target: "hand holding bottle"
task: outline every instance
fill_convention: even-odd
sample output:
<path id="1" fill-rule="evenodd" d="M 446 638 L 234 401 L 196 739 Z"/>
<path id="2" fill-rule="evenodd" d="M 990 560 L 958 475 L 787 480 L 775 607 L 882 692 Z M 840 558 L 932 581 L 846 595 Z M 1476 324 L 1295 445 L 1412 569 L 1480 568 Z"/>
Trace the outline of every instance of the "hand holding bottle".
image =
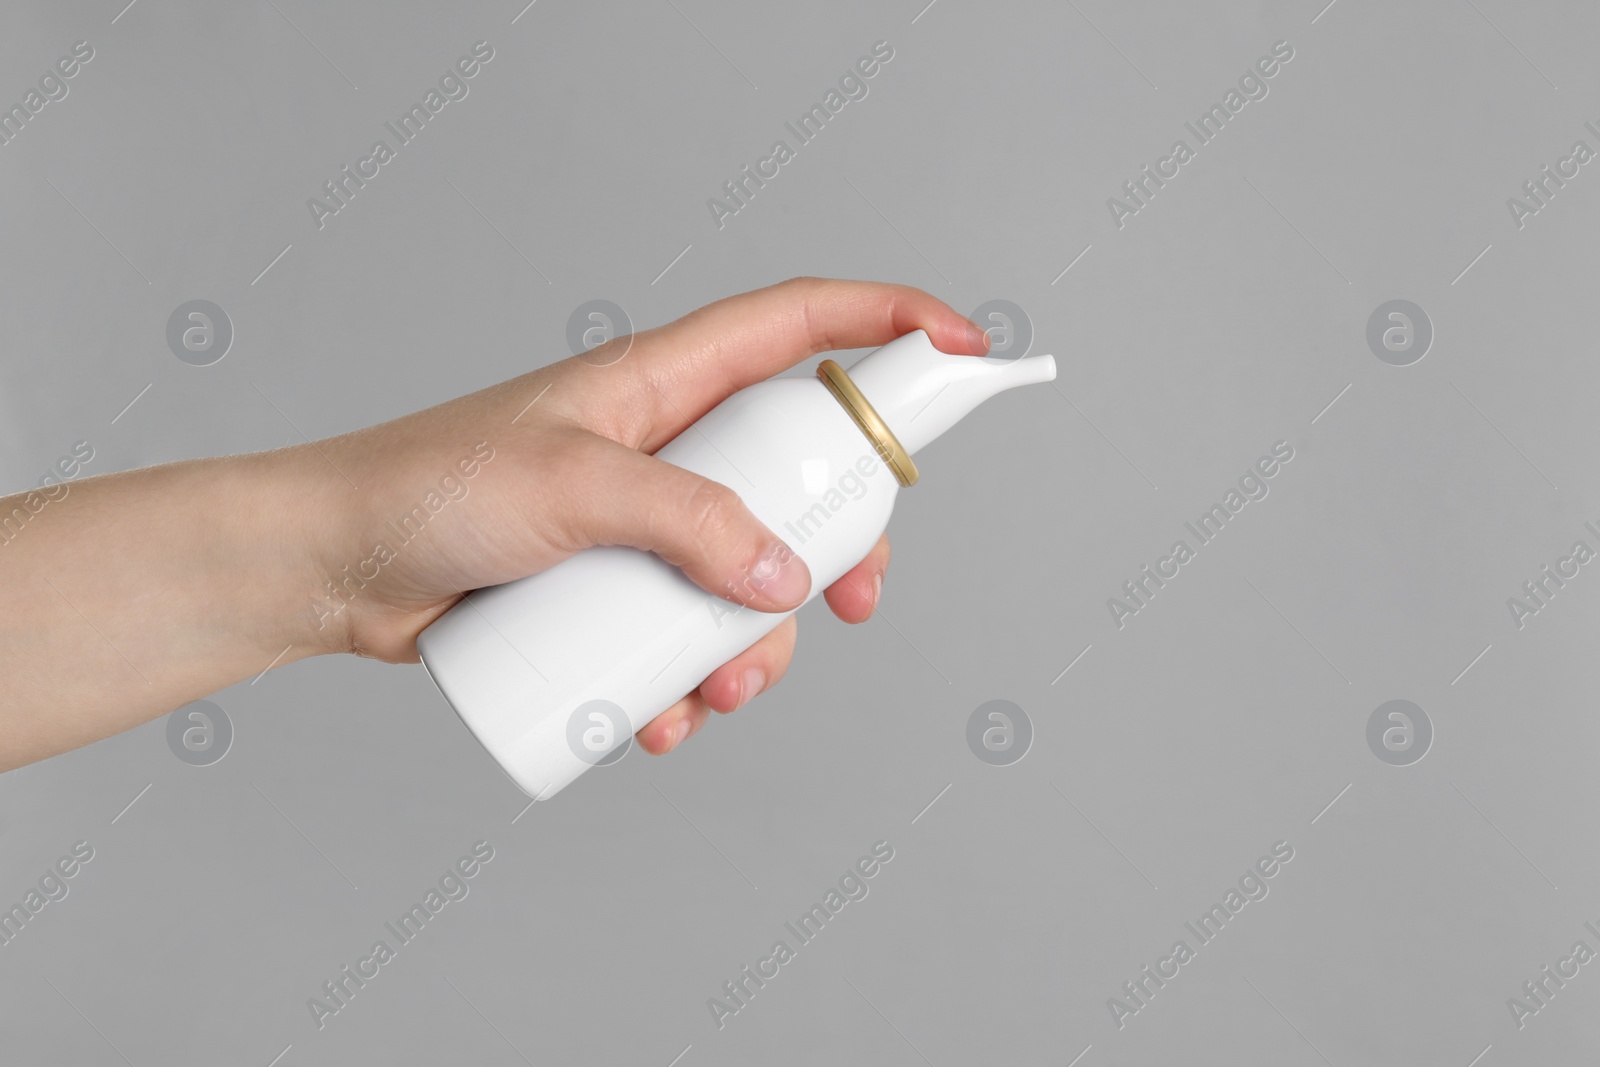
<path id="1" fill-rule="evenodd" d="M 275 666 L 320 653 L 351 652 L 391 662 L 415 662 L 417 635 L 469 591 L 540 572 L 590 546 L 625 545 L 655 553 L 711 592 L 765 611 L 788 611 L 805 599 L 812 583 L 803 561 L 791 551 L 776 575 L 753 585 L 745 578 L 785 546 L 729 489 L 651 456 L 732 392 L 784 371 L 820 351 L 876 346 L 919 328 L 945 353 L 980 354 L 988 347 L 982 330 L 930 295 L 904 286 L 802 278 L 714 303 L 673 322 L 387 424 L 276 452 L 186 462 L 78 481 L 0 542 L 0 657 L 10 682 L 0 698 L 0 768 L 20 765 L 125 729 Z M 712 710 L 731 711 L 782 677 L 795 643 L 791 617 L 638 732 L 647 751 L 664 753 L 702 725 Z M 890 551 L 882 539 L 864 560 L 825 591 L 828 605 L 844 621 L 863 622 L 875 606 Z M 0 516 L 13 513 L 27 493 L 0 500 Z"/>

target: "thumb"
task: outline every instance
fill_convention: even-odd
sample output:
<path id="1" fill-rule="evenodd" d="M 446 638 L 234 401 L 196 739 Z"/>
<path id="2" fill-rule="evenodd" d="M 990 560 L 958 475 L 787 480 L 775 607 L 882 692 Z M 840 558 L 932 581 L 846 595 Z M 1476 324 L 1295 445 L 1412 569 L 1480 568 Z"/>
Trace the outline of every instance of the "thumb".
<path id="1" fill-rule="evenodd" d="M 574 552 L 592 545 L 625 545 L 648 551 L 680 569 L 697 585 L 730 601 L 771 613 L 796 609 L 810 593 L 811 577 L 805 562 L 757 518 L 731 488 L 598 435 L 589 435 L 572 458 L 579 490 L 557 516 L 560 534 Z"/>

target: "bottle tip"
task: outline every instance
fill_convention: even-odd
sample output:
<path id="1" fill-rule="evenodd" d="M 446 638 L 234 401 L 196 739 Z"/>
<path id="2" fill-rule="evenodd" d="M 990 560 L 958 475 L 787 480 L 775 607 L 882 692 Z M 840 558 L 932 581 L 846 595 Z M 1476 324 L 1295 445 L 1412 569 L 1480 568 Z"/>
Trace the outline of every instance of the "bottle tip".
<path id="1" fill-rule="evenodd" d="M 861 359 L 851 370 L 850 377 L 886 423 L 907 454 L 917 452 L 990 397 L 1013 388 L 1052 381 L 1056 375 L 1055 359 L 1047 354 L 1022 357 L 958 355 L 938 351 L 923 330 L 910 332 Z"/>
<path id="2" fill-rule="evenodd" d="M 1018 385 L 1044 383 L 1052 381 L 1056 378 L 1057 370 L 1053 355 L 1043 354 L 1013 360 L 1004 366 L 1004 373 L 1011 375 L 1012 379 L 1004 384 L 1001 388 L 1010 388 Z"/>

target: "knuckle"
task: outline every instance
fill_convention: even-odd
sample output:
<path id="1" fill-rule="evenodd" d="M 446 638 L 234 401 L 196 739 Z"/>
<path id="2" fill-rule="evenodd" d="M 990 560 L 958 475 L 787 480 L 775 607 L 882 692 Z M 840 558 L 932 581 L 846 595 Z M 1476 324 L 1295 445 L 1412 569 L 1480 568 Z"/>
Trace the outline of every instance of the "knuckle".
<path id="1" fill-rule="evenodd" d="M 695 488 L 686 505 L 689 529 L 699 543 L 721 543 L 733 533 L 743 509 L 742 501 L 734 491 L 721 483 L 705 479 Z"/>

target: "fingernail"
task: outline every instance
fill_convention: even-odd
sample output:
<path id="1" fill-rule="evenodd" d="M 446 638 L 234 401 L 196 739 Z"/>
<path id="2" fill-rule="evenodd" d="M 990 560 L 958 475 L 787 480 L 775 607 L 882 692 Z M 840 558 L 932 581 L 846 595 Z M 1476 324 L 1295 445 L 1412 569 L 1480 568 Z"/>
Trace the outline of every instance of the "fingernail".
<path id="1" fill-rule="evenodd" d="M 689 719 L 685 718 L 680 720 L 674 725 L 671 744 L 667 750 L 670 751 L 678 746 L 686 737 L 690 728 L 690 724 Z"/>
<path id="2" fill-rule="evenodd" d="M 871 606 L 875 610 L 881 598 L 881 592 L 884 576 L 881 572 L 874 575 L 873 584 L 873 593 Z"/>
<path id="3" fill-rule="evenodd" d="M 771 544 L 749 571 L 748 585 L 751 589 L 775 604 L 796 605 L 803 601 L 810 592 L 811 578 L 806 564 L 796 553 L 780 540 Z"/>
<path id="4" fill-rule="evenodd" d="M 741 689 L 739 701 L 737 707 L 741 707 L 762 691 L 765 685 L 765 674 L 758 668 L 752 667 L 744 670 L 741 676 Z"/>
<path id="5" fill-rule="evenodd" d="M 968 345 L 980 354 L 988 351 L 989 341 L 986 332 L 975 324 L 968 321 L 967 327 L 968 339 Z"/>

